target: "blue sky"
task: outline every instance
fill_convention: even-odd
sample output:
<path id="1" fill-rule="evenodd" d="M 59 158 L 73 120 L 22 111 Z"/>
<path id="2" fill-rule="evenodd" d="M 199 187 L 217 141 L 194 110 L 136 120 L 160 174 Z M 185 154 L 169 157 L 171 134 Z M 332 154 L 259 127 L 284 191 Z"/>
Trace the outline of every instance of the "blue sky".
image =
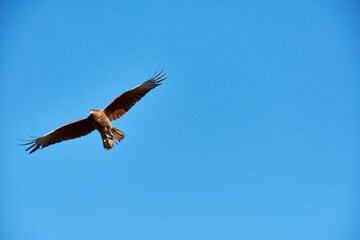
<path id="1" fill-rule="evenodd" d="M 355 1 L 155 1 L 4 1 L 0 2 L 0 68 L 2 112 L 0 122 L 2 126 L 0 172 L 0 239 L 208 239 L 317 239 L 359 239 L 360 211 L 360 44 L 360 5 Z M 26 138 L 26 134 L 41 136 L 66 123 L 86 117 L 90 109 L 104 107 L 119 94 L 143 82 L 158 66 L 166 67 L 168 78 L 163 85 L 150 92 L 122 118 L 112 124 L 126 134 L 125 140 L 110 151 L 104 151 L 98 132 L 82 138 L 57 144 L 30 155 L 17 145 L 16 138 Z"/>

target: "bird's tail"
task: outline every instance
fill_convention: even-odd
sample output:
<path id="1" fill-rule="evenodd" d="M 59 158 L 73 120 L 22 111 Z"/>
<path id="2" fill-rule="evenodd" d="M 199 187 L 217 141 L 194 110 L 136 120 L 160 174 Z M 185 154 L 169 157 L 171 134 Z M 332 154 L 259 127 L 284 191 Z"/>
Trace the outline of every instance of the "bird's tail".
<path id="1" fill-rule="evenodd" d="M 104 148 L 107 150 L 111 149 L 114 145 L 115 142 L 116 144 L 122 140 L 123 140 L 125 136 L 123 132 L 119 130 L 114 127 L 112 127 L 110 131 L 106 132 L 102 137 L 103 143 Z"/>

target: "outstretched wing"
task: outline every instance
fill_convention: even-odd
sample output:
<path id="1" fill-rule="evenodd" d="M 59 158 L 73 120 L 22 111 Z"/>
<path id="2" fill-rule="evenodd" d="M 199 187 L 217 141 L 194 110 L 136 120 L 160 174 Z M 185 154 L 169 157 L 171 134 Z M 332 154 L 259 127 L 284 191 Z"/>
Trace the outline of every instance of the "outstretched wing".
<path id="1" fill-rule="evenodd" d="M 106 114 L 110 121 L 117 120 L 130 110 L 136 103 L 138 101 L 144 96 L 151 90 L 156 87 L 160 85 L 162 81 L 168 77 L 165 77 L 166 73 L 163 73 L 163 70 L 153 75 L 146 81 L 142 84 L 132 89 L 125 92 L 120 95 L 115 99 L 107 106 L 104 109 L 105 114 Z"/>
<path id="2" fill-rule="evenodd" d="M 50 145 L 64 141 L 81 137 L 86 135 L 90 133 L 95 129 L 88 118 L 83 119 L 69 123 L 43 136 L 32 140 L 20 140 L 29 142 L 21 145 L 31 145 L 25 150 L 27 151 L 31 149 L 30 154 L 34 152 L 39 149 L 46 147 Z"/>

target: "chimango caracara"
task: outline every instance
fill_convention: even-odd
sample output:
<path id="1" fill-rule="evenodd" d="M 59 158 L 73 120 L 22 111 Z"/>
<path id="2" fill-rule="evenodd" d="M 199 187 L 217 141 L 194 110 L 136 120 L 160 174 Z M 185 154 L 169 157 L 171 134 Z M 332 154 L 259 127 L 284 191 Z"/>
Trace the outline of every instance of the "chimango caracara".
<path id="1" fill-rule="evenodd" d="M 132 89 L 121 94 L 102 110 L 91 109 L 89 117 L 73 122 L 69 123 L 41 137 L 30 140 L 21 140 L 29 142 L 21 145 L 30 145 L 30 147 L 26 149 L 26 151 L 31 149 L 30 154 L 41 148 L 49 146 L 53 144 L 87 135 L 96 129 L 98 130 L 101 136 L 104 148 L 107 150 L 111 149 L 114 145 L 124 139 L 124 133 L 111 125 L 111 121 L 117 120 L 125 114 L 131 107 L 151 90 L 160 85 L 162 81 L 166 79 L 166 73 L 162 71 L 153 75 L 146 81 L 142 84 Z"/>

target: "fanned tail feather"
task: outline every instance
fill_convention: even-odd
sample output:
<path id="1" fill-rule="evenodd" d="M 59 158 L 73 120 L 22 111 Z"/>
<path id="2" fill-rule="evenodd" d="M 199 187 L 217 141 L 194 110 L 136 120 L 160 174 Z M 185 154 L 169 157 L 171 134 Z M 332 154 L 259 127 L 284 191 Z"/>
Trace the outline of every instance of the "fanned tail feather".
<path id="1" fill-rule="evenodd" d="M 120 142 L 124 139 L 125 136 L 123 132 L 113 127 L 112 126 L 111 133 L 112 136 L 107 136 L 107 134 L 105 134 L 102 138 L 104 148 L 107 150 L 111 149 L 114 145 L 114 143 L 118 144 Z"/>

